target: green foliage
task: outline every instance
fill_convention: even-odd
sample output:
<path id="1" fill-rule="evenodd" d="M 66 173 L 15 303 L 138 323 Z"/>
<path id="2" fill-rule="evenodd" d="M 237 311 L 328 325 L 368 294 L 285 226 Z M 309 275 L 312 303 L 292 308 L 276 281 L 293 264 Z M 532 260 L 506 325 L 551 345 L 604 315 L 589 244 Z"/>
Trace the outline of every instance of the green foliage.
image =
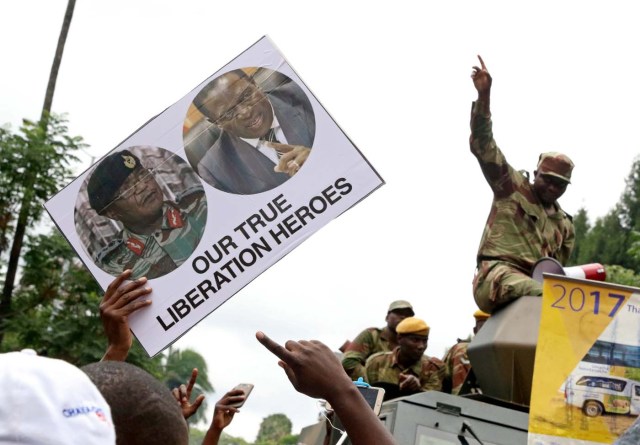
<path id="1" fill-rule="evenodd" d="M 189 435 L 189 445 L 201 445 L 204 438 L 207 432 L 190 426 Z M 241 438 L 233 437 L 223 432 L 218 442 L 218 445 L 252 445 Z M 292 442 L 294 445 L 298 442 Z"/>
<path id="2" fill-rule="evenodd" d="M 298 443 L 299 435 L 291 435 L 291 434 L 281 438 L 278 443 L 278 445 L 295 445 Z"/>
<path id="3" fill-rule="evenodd" d="M 284 438 L 291 435 L 292 424 L 289 418 L 284 414 L 271 414 L 262 420 L 256 440 L 255 445 L 279 445 Z"/>
<path id="4" fill-rule="evenodd" d="M 640 159 L 636 159 L 627 178 L 625 189 L 620 199 L 605 216 L 597 219 L 594 224 L 590 226 L 585 209 L 581 209 L 574 218 L 574 225 L 576 229 L 576 246 L 571 258 L 571 264 L 578 264 L 599 263 L 619 266 L 622 270 L 627 269 L 631 273 L 640 272 L 640 221 Z M 615 269 L 611 272 L 611 266 L 607 266 L 608 277 L 621 273 Z M 625 280 L 629 278 L 627 272 L 620 274 L 619 279 Z"/>
<path id="5" fill-rule="evenodd" d="M 63 359 L 77 366 L 99 361 L 105 352 L 107 343 L 99 316 L 99 304 L 102 297 L 102 291 L 88 271 L 78 260 L 70 246 L 58 231 L 54 230 L 51 234 L 31 236 L 27 241 L 22 278 L 14 293 L 12 309 L 5 323 L 7 337 L 1 346 L 4 351 L 32 348 L 42 355 Z M 127 361 L 141 367 L 156 376 L 161 376 L 160 357 L 151 359 L 135 341 Z"/>
<path id="6" fill-rule="evenodd" d="M 612 283 L 636 287 L 640 287 L 640 275 L 636 274 L 633 270 L 627 269 L 617 265 L 606 265 L 605 268 L 607 276 L 606 281 Z"/>
<path id="7" fill-rule="evenodd" d="M 207 432 L 196 428 L 190 427 L 189 430 L 189 445 L 201 445 L 204 438 Z"/>
<path id="8" fill-rule="evenodd" d="M 571 256 L 567 265 L 572 265 L 581 264 L 580 260 L 582 252 L 585 248 L 585 244 L 587 236 L 591 227 L 590 226 L 586 209 L 582 208 L 574 215 L 573 220 L 575 232 L 575 244 Z"/>
<path id="9" fill-rule="evenodd" d="M 251 443 L 245 441 L 244 439 L 231 436 L 223 432 L 218 443 L 218 445 L 251 445 Z"/>
<path id="10" fill-rule="evenodd" d="M 46 121 L 46 127 L 38 123 L 26 120 L 15 134 L 9 128 L 0 128 L 0 150 L 3 154 L 0 158 L 0 254 L 6 250 L 13 230 L 14 217 L 20 212 L 22 205 L 26 205 L 27 227 L 32 226 L 43 214 L 43 203 L 69 181 L 72 177 L 71 165 L 77 160 L 75 153 L 86 146 L 80 137 L 69 136 L 65 116 L 50 115 Z"/>

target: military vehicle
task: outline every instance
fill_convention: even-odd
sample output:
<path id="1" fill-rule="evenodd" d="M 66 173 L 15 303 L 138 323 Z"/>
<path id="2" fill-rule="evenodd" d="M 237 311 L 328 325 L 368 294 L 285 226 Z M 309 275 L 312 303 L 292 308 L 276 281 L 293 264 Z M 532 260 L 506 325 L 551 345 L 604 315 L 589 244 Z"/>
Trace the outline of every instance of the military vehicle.
<path id="1" fill-rule="evenodd" d="M 538 340 L 542 303 L 541 297 L 523 296 L 492 314 L 468 346 L 468 354 L 477 386 L 481 389 L 481 394 L 452 395 L 441 392 L 429 391 L 390 400 L 383 403 L 379 417 L 396 440 L 399 445 L 448 445 L 452 444 L 473 445 L 526 445 L 529 425 L 529 404 L 531 396 L 536 345 Z M 559 262 L 551 258 L 542 258 L 534 266 L 532 278 L 542 283 L 545 273 L 566 276 L 578 281 L 585 280 L 606 281 L 606 269 L 599 263 L 563 268 Z M 340 439 L 341 434 L 333 428 L 327 427 L 326 420 L 305 428 L 301 432 L 298 444 L 311 445 L 336 444 Z M 350 444 L 348 439 L 343 443 Z"/>
<path id="2" fill-rule="evenodd" d="M 458 396 L 435 391 L 425 392 L 385 401 L 378 416 L 400 445 L 490 445 L 526 445 L 528 429 L 528 405 L 530 399 L 534 360 L 542 300 L 538 297 L 523 297 L 493 314 L 470 343 L 468 353 L 478 384 L 483 393 Z M 337 444 L 342 434 L 327 425 L 326 419 L 302 429 L 298 444 L 310 445 Z M 351 443 L 346 439 L 345 444 Z"/>

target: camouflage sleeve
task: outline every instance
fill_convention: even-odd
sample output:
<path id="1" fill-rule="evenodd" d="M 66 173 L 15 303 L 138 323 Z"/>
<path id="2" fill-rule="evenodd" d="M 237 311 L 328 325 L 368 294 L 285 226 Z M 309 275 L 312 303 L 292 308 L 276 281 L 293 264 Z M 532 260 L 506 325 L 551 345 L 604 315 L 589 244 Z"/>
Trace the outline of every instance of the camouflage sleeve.
<path id="1" fill-rule="evenodd" d="M 455 346 L 452 346 L 447 352 L 443 358 L 444 366 L 444 373 L 442 384 L 442 391 L 445 392 L 450 393 L 452 388 L 453 366 L 453 357 L 455 350 Z"/>
<path id="2" fill-rule="evenodd" d="M 566 218 L 566 227 L 563 241 L 562 245 L 558 254 L 558 261 L 565 266 L 568 262 L 574 247 L 575 243 L 575 229 L 570 217 L 568 215 Z"/>
<path id="3" fill-rule="evenodd" d="M 443 381 L 445 377 L 445 364 L 439 359 L 433 357 L 429 359 L 423 372 L 424 376 L 421 378 L 422 390 L 427 391 L 431 390 L 440 391 L 442 390 Z"/>
<path id="4" fill-rule="evenodd" d="M 504 155 L 495 142 L 492 131 L 492 122 L 490 114 L 486 115 L 482 114 L 474 102 L 472 106 L 470 146 L 471 151 L 477 159 L 479 163 L 484 176 L 496 196 L 507 195 L 513 190 L 511 180 L 517 172 L 509 165 Z"/>
<path id="5" fill-rule="evenodd" d="M 366 366 L 362 367 L 363 371 L 363 377 L 366 382 L 370 384 L 383 381 L 382 372 L 384 369 L 384 352 L 380 352 L 372 355 L 366 362 Z"/>
<path id="6" fill-rule="evenodd" d="M 342 360 L 342 365 L 346 372 L 353 380 L 357 380 L 358 377 L 365 377 L 365 372 L 364 367 L 366 360 L 372 352 L 375 340 L 374 339 L 371 329 L 366 329 L 359 334 L 349 345 L 346 350 Z"/>

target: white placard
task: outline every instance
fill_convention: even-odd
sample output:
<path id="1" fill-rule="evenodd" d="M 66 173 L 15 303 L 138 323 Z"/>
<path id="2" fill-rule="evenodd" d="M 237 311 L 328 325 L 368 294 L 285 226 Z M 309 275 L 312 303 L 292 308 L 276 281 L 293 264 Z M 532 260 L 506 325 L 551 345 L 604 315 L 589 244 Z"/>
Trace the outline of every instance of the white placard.
<path id="1" fill-rule="evenodd" d="M 169 108 L 145 124 L 46 203 L 45 208 L 104 290 L 123 269 L 132 267 L 135 276 L 150 276 L 152 305 L 129 317 L 132 330 L 150 356 L 161 351 L 317 230 L 385 183 L 332 119 L 268 38 L 264 37 Z M 261 140 L 256 134 L 270 128 L 281 145 Z M 277 173 L 273 170 L 277 163 L 287 172 Z"/>

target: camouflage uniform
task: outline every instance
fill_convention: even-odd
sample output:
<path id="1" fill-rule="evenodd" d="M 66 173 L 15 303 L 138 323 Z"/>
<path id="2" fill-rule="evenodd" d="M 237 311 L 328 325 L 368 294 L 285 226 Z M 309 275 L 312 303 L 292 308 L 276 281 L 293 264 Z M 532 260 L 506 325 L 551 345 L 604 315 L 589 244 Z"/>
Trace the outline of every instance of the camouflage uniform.
<path id="1" fill-rule="evenodd" d="M 471 365 L 467 353 L 469 342 L 470 341 L 458 339 L 458 343 L 449 349 L 443 360 L 445 367 L 445 374 L 443 386 L 443 391 L 456 395 L 458 395 L 471 369 Z"/>
<path id="2" fill-rule="evenodd" d="M 363 331 L 348 345 L 342 360 L 342 365 L 346 372 L 354 381 L 361 377 L 365 378 L 365 370 L 364 366 L 369 356 L 381 352 L 389 352 L 397 345 L 389 340 L 393 335 L 387 326 L 383 329 L 373 328 L 369 328 Z"/>
<path id="3" fill-rule="evenodd" d="M 206 221 L 207 208 L 202 187 L 197 186 L 187 190 L 177 197 L 176 203 L 165 201 L 163 207 L 163 220 L 161 228 L 153 234 L 147 235 L 136 234 L 126 229 L 122 230 L 116 240 L 111 242 L 96 255 L 96 262 L 101 269 L 113 275 L 117 275 L 126 269 L 132 269 L 132 280 L 144 276 L 150 279 L 162 276 L 172 271 L 185 262 L 196 248 L 203 234 Z"/>
<path id="4" fill-rule="evenodd" d="M 365 370 L 366 376 L 365 380 L 370 384 L 383 383 L 394 385 L 399 385 L 400 374 L 411 374 L 419 378 L 422 391 L 434 390 L 439 391 L 442 389 L 442 384 L 445 370 L 444 363 L 440 360 L 436 358 L 423 355 L 420 360 L 404 370 L 397 360 L 397 356 L 399 352 L 399 347 L 395 347 L 393 351 L 378 353 L 369 357 L 366 363 Z"/>
<path id="5" fill-rule="evenodd" d="M 575 234 L 571 217 L 555 203 L 557 213 L 548 216 L 536 196 L 526 173 L 514 170 L 508 163 L 493 138 L 491 115 L 483 116 L 474 103 L 471 116 L 471 131 L 470 144 L 471 150 L 478 160 L 483 173 L 494 194 L 491 210 L 482 237 L 477 256 L 477 272 L 473 282 L 474 297 L 479 308 L 488 313 L 514 299 L 524 295 L 542 295 L 542 285 L 530 278 L 534 262 L 543 257 L 552 257 L 565 265 L 573 249 Z"/>

